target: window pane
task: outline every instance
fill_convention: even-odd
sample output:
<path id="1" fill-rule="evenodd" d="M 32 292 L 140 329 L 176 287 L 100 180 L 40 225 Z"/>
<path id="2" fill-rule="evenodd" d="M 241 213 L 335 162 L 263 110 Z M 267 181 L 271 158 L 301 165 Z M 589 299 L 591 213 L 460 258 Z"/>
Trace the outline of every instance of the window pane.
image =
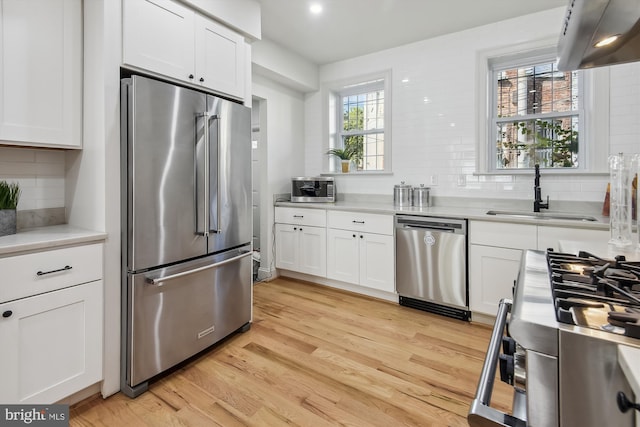
<path id="1" fill-rule="evenodd" d="M 375 134 L 343 136 L 343 141 L 344 147 L 349 147 L 355 150 L 356 154 L 354 160 L 357 170 L 364 171 L 384 170 L 384 133 L 373 133 Z"/>
<path id="2" fill-rule="evenodd" d="M 574 71 L 561 72 L 557 70 L 556 64 L 549 63 L 530 67 L 514 68 L 500 71 L 495 73 L 496 83 L 496 113 L 498 117 L 511 117 L 554 112 L 569 112 L 578 110 L 578 74 Z"/>
<path id="3" fill-rule="evenodd" d="M 579 124 L 578 115 L 554 119 L 542 120 L 526 120 L 497 123 L 496 169 L 510 169 L 533 168 L 536 163 L 545 168 L 578 168 Z"/>

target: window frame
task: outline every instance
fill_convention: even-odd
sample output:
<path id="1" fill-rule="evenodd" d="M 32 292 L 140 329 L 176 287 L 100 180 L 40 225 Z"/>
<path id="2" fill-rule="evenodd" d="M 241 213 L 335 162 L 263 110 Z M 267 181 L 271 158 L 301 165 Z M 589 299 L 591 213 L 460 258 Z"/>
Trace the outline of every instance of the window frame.
<path id="1" fill-rule="evenodd" d="M 494 69 L 536 64 L 552 58 L 556 55 L 556 39 L 548 38 L 517 44 L 498 47 L 478 52 L 476 58 L 476 103 L 477 107 L 476 124 L 476 170 L 474 175 L 512 175 L 531 174 L 534 168 L 510 169 L 498 169 L 495 165 L 497 123 L 493 120 L 497 94 L 493 85 Z M 596 69 L 580 70 L 580 107 L 581 112 L 579 128 L 580 139 L 578 168 L 544 168 L 545 174 L 572 175 L 599 174 L 608 173 L 607 159 L 609 148 L 609 74 L 608 67 L 601 67 Z"/>
<path id="2" fill-rule="evenodd" d="M 583 171 L 586 167 L 585 158 L 587 135 L 585 124 L 584 98 L 586 93 L 585 78 L 588 79 L 584 72 L 578 71 L 578 109 L 564 112 L 536 113 L 500 118 L 497 113 L 498 100 L 497 95 L 498 84 L 497 79 L 497 74 L 510 69 L 532 67 L 549 64 L 556 62 L 555 48 L 547 48 L 530 52 L 526 54 L 511 55 L 494 58 L 490 58 L 488 62 L 489 70 L 489 104 L 490 120 L 488 132 L 488 146 L 489 154 L 488 164 L 489 170 L 498 173 L 507 171 L 530 170 L 535 168 L 500 168 L 496 167 L 497 149 L 497 127 L 499 123 L 507 123 L 517 121 L 530 121 L 552 119 L 563 117 L 577 117 L 579 141 L 577 157 L 578 167 L 574 168 L 558 168 L 539 166 L 542 171 Z"/>
<path id="3" fill-rule="evenodd" d="M 347 174 L 341 174 L 338 162 L 331 156 L 326 155 L 323 161 L 323 175 L 364 175 L 368 174 L 377 175 L 392 173 L 391 166 L 391 117 L 392 113 L 391 92 L 391 70 L 382 71 L 323 84 L 325 117 L 323 128 L 324 132 L 323 143 L 323 152 L 325 153 L 332 148 L 342 148 L 342 135 L 363 135 L 379 133 L 379 129 L 373 130 L 365 130 L 361 132 L 347 133 L 343 131 L 343 120 L 342 97 L 377 90 L 384 90 L 384 115 L 383 120 L 384 126 L 383 131 L 384 141 L 383 160 L 384 168 L 380 170 L 367 170 L 357 171 L 353 169 Z"/>

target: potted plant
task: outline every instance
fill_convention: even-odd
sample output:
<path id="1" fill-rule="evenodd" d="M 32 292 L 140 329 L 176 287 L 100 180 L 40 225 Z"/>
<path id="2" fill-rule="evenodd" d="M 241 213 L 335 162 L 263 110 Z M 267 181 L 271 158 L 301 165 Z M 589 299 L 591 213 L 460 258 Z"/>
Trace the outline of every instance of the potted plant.
<path id="1" fill-rule="evenodd" d="M 327 154 L 332 155 L 338 157 L 341 161 L 342 173 L 348 173 L 349 171 L 351 161 L 355 154 L 353 150 L 348 147 L 345 148 L 333 148 L 328 150 Z"/>
<path id="2" fill-rule="evenodd" d="M 5 181 L 0 181 L 0 236 L 2 236 L 16 233 L 16 210 L 20 194 L 20 189 L 17 183 L 10 184 Z"/>

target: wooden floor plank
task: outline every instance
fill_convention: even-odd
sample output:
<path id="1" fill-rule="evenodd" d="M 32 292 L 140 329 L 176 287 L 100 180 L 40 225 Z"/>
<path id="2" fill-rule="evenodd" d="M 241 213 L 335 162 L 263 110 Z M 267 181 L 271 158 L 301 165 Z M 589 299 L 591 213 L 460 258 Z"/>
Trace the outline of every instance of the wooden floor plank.
<path id="1" fill-rule="evenodd" d="M 150 384 L 149 391 L 135 399 L 130 399 L 119 393 L 106 399 L 95 397 L 71 407 L 70 426 L 219 426 L 230 427 L 253 426 L 465 426 L 469 405 L 473 397 L 491 332 L 489 327 L 439 316 L 384 301 L 301 281 L 281 278 L 254 286 L 254 317 L 251 329 L 243 334 L 237 334 L 171 373 Z M 498 381 L 494 389 L 492 406 L 504 411 L 508 410 L 513 391 L 511 387 Z"/>

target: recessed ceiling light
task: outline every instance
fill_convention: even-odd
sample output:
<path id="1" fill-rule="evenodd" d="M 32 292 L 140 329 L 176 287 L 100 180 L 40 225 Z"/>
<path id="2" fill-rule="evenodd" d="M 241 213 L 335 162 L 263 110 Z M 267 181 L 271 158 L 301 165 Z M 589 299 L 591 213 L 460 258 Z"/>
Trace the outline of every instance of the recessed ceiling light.
<path id="1" fill-rule="evenodd" d="M 614 42 L 618 39 L 620 35 L 618 34 L 619 35 L 614 35 L 603 39 L 598 42 L 593 46 L 597 48 L 601 47 L 606 46 Z"/>
<path id="2" fill-rule="evenodd" d="M 314 14 L 318 14 L 322 12 L 323 8 L 321 4 L 317 3 L 314 3 L 310 5 L 310 12 Z"/>

